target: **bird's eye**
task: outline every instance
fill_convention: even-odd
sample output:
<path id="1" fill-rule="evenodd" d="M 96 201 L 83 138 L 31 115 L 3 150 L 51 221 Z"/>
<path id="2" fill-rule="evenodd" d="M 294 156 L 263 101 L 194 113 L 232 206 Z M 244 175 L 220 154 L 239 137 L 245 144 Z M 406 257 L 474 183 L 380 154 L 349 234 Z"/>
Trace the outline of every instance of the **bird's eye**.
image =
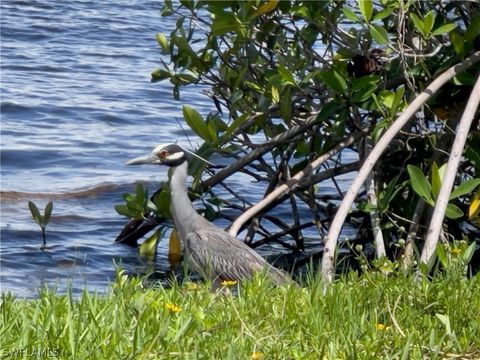
<path id="1" fill-rule="evenodd" d="M 159 152 L 158 156 L 161 158 L 163 158 L 167 157 L 168 153 L 166 150 L 161 150 L 163 151 Z"/>

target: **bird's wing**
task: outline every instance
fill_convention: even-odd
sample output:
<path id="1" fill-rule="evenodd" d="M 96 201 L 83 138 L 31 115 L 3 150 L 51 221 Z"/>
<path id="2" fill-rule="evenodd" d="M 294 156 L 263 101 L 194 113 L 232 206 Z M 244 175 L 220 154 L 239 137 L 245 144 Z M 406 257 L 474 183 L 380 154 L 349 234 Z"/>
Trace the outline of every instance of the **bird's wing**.
<path id="1" fill-rule="evenodd" d="M 203 273 L 202 275 L 212 278 L 217 277 L 223 279 L 240 281 L 246 278 L 250 278 L 255 272 L 265 271 L 274 283 L 278 284 L 291 282 L 292 281 L 286 273 L 271 266 L 256 252 L 238 239 L 225 232 L 214 229 L 203 229 L 187 235 L 185 246 L 187 247 L 186 252 L 190 258 L 189 261 L 193 263 L 195 268 L 200 268 Z"/>

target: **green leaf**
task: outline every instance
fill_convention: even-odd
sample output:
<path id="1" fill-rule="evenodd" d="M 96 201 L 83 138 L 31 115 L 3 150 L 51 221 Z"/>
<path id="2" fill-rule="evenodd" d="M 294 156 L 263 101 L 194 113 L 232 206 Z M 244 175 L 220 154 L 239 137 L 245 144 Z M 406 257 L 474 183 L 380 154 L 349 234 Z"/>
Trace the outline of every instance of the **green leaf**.
<path id="1" fill-rule="evenodd" d="M 230 102 L 233 104 L 237 102 L 239 100 L 243 98 L 244 94 L 244 92 L 240 89 L 236 89 L 230 98 Z"/>
<path id="2" fill-rule="evenodd" d="M 247 120 L 248 116 L 248 114 L 242 114 L 242 115 L 237 117 L 230 125 L 227 130 L 225 134 L 225 138 L 227 139 L 230 138 L 237 128 Z"/>
<path id="3" fill-rule="evenodd" d="M 210 123 L 213 127 L 215 132 L 225 132 L 228 128 L 227 124 L 217 115 L 209 115 L 207 118 L 207 122 L 210 127 Z"/>
<path id="4" fill-rule="evenodd" d="M 449 23 L 450 24 L 445 24 L 439 27 L 432 32 L 432 35 L 436 36 L 448 33 L 453 30 L 457 27 L 457 24 Z"/>
<path id="5" fill-rule="evenodd" d="M 280 99 L 280 97 L 279 93 L 278 88 L 273 85 L 271 87 L 271 98 L 273 103 L 278 103 Z"/>
<path id="6" fill-rule="evenodd" d="M 357 0 L 358 6 L 359 4 L 360 11 L 367 22 L 369 22 L 372 17 L 373 12 L 373 8 L 372 1 L 370 0 Z"/>
<path id="7" fill-rule="evenodd" d="M 472 19 L 470 24 L 465 33 L 465 40 L 470 43 L 472 43 L 480 34 L 480 14 L 478 14 Z"/>
<path id="8" fill-rule="evenodd" d="M 172 77 L 172 73 L 169 71 L 162 69 L 157 69 L 151 72 L 151 82 L 157 82 Z"/>
<path id="9" fill-rule="evenodd" d="M 37 206 L 32 202 L 30 201 L 28 201 L 28 205 L 32 216 L 34 220 L 38 225 L 42 226 L 43 222 L 43 218 L 40 213 Z"/>
<path id="10" fill-rule="evenodd" d="M 353 22 L 359 22 L 359 18 L 358 17 L 353 11 L 346 7 L 343 7 L 342 10 L 346 18 Z"/>
<path id="11" fill-rule="evenodd" d="M 469 264 L 472 258 L 475 251 L 476 246 L 476 242 L 474 240 L 468 247 L 463 254 L 462 258 L 463 264 L 467 265 L 468 264 Z"/>
<path id="12" fill-rule="evenodd" d="M 393 91 L 387 90 L 383 90 L 379 92 L 379 99 L 383 105 L 389 109 L 391 109 L 394 103 L 395 99 L 395 94 Z"/>
<path id="13" fill-rule="evenodd" d="M 170 219 L 171 218 L 170 209 L 170 194 L 167 187 L 165 186 L 162 190 L 156 194 L 154 199 L 153 201 L 157 210 L 156 210 L 162 217 L 166 219 Z"/>
<path id="14" fill-rule="evenodd" d="M 172 14 L 173 12 L 172 5 L 172 1 L 170 0 L 165 0 L 163 4 L 163 8 L 161 10 L 161 16 L 168 16 Z"/>
<path id="15" fill-rule="evenodd" d="M 145 189 L 144 188 L 142 184 L 137 184 L 136 187 L 135 191 L 136 193 L 136 199 L 137 199 L 139 203 L 146 203 L 146 201 L 148 198 L 148 191 Z"/>
<path id="16" fill-rule="evenodd" d="M 369 84 L 363 88 L 356 91 L 355 91 L 351 97 L 351 101 L 355 103 L 359 103 L 360 104 L 370 99 L 371 95 L 376 91 L 378 86 L 376 84 L 370 83 L 372 84 Z"/>
<path id="17" fill-rule="evenodd" d="M 173 80 L 177 80 L 180 84 L 185 85 L 195 83 L 199 82 L 198 81 L 198 77 L 190 74 L 188 73 L 179 73 L 181 74 L 177 74 L 171 79 Z"/>
<path id="18" fill-rule="evenodd" d="M 324 122 L 334 114 L 339 111 L 342 105 L 339 102 L 335 101 L 331 101 L 324 104 L 322 104 L 322 108 L 320 112 L 317 117 L 316 121 L 320 123 Z"/>
<path id="19" fill-rule="evenodd" d="M 162 55 L 163 54 L 168 54 L 169 52 L 169 44 L 167 39 L 166 36 L 161 33 L 157 33 L 156 35 L 156 39 L 159 45 L 160 45 Z"/>
<path id="20" fill-rule="evenodd" d="M 139 246 L 139 253 L 141 256 L 150 257 L 148 258 L 153 257 L 156 255 L 158 242 L 159 242 L 161 231 L 162 230 L 158 229 Z"/>
<path id="21" fill-rule="evenodd" d="M 195 134 L 201 138 L 206 141 L 213 142 L 216 140 L 216 134 L 209 129 L 206 123 L 201 115 L 194 109 L 187 105 L 183 105 L 183 115 L 185 120 L 191 129 Z"/>
<path id="22" fill-rule="evenodd" d="M 433 198 L 436 200 L 441 187 L 442 181 L 437 164 L 433 162 L 431 170 L 432 192 Z"/>
<path id="23" fill-rule="evenodd" d="M 334 90 L 340 93 L 343 93 L 347 86 L 345 78 L 337 71 L 335 69 L 331 69 L 333 70 L 327 71 L 328 70 L 320 71 L 318 75 L 319 76 L 321 80 L 323 80 L 325 84 Z"/>
<path id="24" fill-rule="evenodd" d="M 134 217 L 141 217 L 145 210 L 143 204 L 138 202 L 139 201 L 133 200 L 135 201 L 128 201 L 126 205 L 129 211 L 133 214 L 134 214 Z"/>
<path id="25" fill-rule="evenodd" d="M 399 177 L 400 176 L 396 176 L 385 186 L 384 190 L 380 192 L 378 201 L 381 213 L 388 210 L 390 204 L 395 198 L 398 193 L 404 189 L 406 183 L 397 184 Z"/>
<path id="26" fill-rule="evenodd" d="M 135 217 L 135 215 L 126 205 L 120 204 L 122 205 L 115 205 L 114 207 L 116 211 L 119 215 L 125 216 L 129 218 L 131 218 Z"/>
<path id="27" fill-rule="evenodd" d="M 445 268 L 448 266 L 448 262 L 447 255 L 444 244 L 440 242 L 437 245 L 436 250 L 436 254 L 442 266 Z"/>
<path id="28" fill-rule="evenodd" d="M 393 6 L 382 10 L 376 14 L 375 15 L 373 18 L 373 20 L 378 21 L 383 19 L 389 16 L 394 10 Z"/>
<path id="29" fill-rule="evenodd" d="M 370 25 L 370 34 L 375 41 L 380 45 L 386 45 L 390 42 L 387 31 L 382 27 L 377 25 Z"/>
<path id="30" fill-rule="evenodd" d="M 412 20 L 417 31 L 421 34 L 423 34 L 424 24 L 423 20 L 420 19 L 416 14 L 412 13 L 410 13 L 409 16 L 411 20 Z"/>
<path id="31" fill-rule="evenodd" d="M 467 147 L 464 153 L 465 157 L 473 164 L 477 172 L 480 173 L 480 154 L 478 150 L 474 147 L 468 146 Z"/>
<path id="32" fill-rule="evenodd" d="M 445 327 L 446 329 L 446 333 L 447 335 L 451 335 L 452 333 L 450 322 L 450 320 L 448 316 L 442 314 L 436 313 L 436 317 L 440 320 Z"/>
<path id="33" fill-rule="evenodd" d="M 53 203 L 54 202 L 50 201 L 46 204 L 44 211 L 43 224 L 46 226 L 49 222 L 53 208 Z"/>
<path id="34" fill-rule="evenodd" d="M 463 86 L 465 85 L 474 87 L 473 86 L 476 79 L 473 76 L 472 78 L 472 74 L 465 72 L 463 72 L 453 77 L 453 83 L 458 86 Z"/>
<path id="35" fill-rule="evenodd" d="M 453 45 L 454 49 L 457 54 L 462 55 L 464 51 L 465 45 L 463 36 L 461 35 L 456 31 L 451 31 L 449 34 L 450 39 Z"/>
<path id="36" fill-rule="evenodd" d="M 237 17 L 232 13 L 223 13 L 222 15 L 215 18 L 211 25 L 211 36 L 220 36 L 224 35 L 229 32 L 238 32 L 241 25 L 241 23 Z"/>
<path id="37" fill-rule="evenodd" d="M 390 114 L 392 118 L 397 114 L 399 107 L 403 98 L 405 92 L 405 88 L 404 86 L 400 86 L 397 90 L 395 94 L 395 97 L 390 110 Z"/>
<path id="38" fill-rule="evenodd" d="M 473 192 L 480 184 L 480 178 L 474 178 L 476 179 L 471 179 L 466 181 L 455 188 L 451 193 L 449 197 L 450 200 L 454 199 L 459 197 Z"/>
<path id="39" fill-rule="evenodd" d="M 180 3 L 185 7 L 190 10 L 193 10 L 194 8 L 194 1 L 192 0 L 180 0 Z"/>
<path id="40" fill-rule="evenodd" d="M 279 0 L 268 0 L 267 2 L 262 5 L 252 14 L 251 18 L 257 17 L 272 11 L 276 8 L 279 2 Z"/>
<path id="41" fill-rule="evenodd" d="M 282 66 L 279 66 L 278 68 L 278 72 L 280 76 L 280 83 L 283 85 L 291 85 L 295 86 L 296 85 L 295 80 L 293 75 L 289 70 Z"/>
<path id="42" fill-rule="evenodd" d="M 359 90 L 363 91 L 365 87 L 366 88 L 372 86 L 370 85 L 378 86 L 378 84 L 382 78 L 378 75 L 366 75 L 359 78 L 353 78 L 351 79 L 352 87 L 351 85 L 352 90 Z"/>
<path id="43" fill-rule="evenodd" d="M 455 205 L 451 203 L 449 203 L 446 208 L 446 210 L 445 215 L 450 219 L 456 219 L 461 217 L 464 215 L 461 209 L 459 208 Z"/>
<path id="44" fill-rule="evenodd" d="M 434 15 L 433 11 L 429 11 L 425 17 L 424 20 L 423 32 L 426 38 L 428 34 L 429 35 L 432 29 L 435 19 L 435 13 Z"/>
<path id="45" fill-rule="evenodd" d="M 407 168 L 409 174 L 412 187 L 415 192 L 430 205 L 435 205 L 431 194 L 431 186 L 424 175 L 422 171 L 417 167 L 413 165 L 408 165 Z"/>
<path id="46" fill-rule="evenodd" d="M 147 199 L 146 203 L 146 207 L 149 211 L 150 210 L 154 212 L 157 212 L 158 210 L 156 206 L 152 200 L 148 199 Z"/>
<path id="47" fill-rule="evenodd" d="M 135 201 L 135 197 L 131 194 L 130 193 L 126 193 L 124 194 L 123 195 L 123 199 L 127 202 L 131 201 Z"/>

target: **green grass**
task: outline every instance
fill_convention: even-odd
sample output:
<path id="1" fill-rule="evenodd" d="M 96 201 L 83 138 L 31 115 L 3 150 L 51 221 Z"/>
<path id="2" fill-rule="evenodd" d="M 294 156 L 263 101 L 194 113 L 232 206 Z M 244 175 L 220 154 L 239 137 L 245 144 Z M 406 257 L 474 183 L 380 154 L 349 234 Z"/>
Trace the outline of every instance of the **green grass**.
<path id="1" fill-rule="evenodd" d="M 108 295 L 98 295 L 85 292 L 78 299 L 67 295 L 58 295 L 52 290 L 41 290 L 38 300 L 18 299 L 6 293 L 1 298 L 0 351 L 2 358 L 32 358 L 32 353 L 64 359 L 331 359 L 435 359 L 454 358 L 473 359 L 480 358 L 480 277 L 466 278 L 456 273 L 446 274 L 429 281 L 423 280 L 416 281 L 410 276 L 397 275 L 386 278 L 377 273 L 345 276 L 335 283 L 323 294 L 321 283 L 316 282 L 301 289 L 269 286 L 256 279 L 241 286 L 238 295 L 212 293 L 207 285 L 187 283 L 170 289 L 145 287 L 139 279 L 129 279 L 120 273 Z M 23 355 L 12 355 L 15 350 L 23 349 Z"/>

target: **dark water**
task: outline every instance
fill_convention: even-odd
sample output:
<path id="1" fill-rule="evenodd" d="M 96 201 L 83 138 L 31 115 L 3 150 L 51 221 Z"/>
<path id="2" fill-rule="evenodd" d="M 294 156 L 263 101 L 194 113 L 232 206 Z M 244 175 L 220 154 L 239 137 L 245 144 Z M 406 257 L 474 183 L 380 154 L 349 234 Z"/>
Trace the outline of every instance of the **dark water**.
<path id="1" fill-rule="evenodd" d="M 134 191 L 135 181 L 144 181 L 152 191 L 158 181 L 165 178 L 167 172 L 146 167 L 127 168 L 124 164 L 125 160 L 145 153 L 158 143 L 177 141 L 190 147 L 176 119 L 181 119 L 181 105 L 187 103 L 205 115 L 210 109 L 210 102 L 195 87 L 183 92 L 181 102 L 173 101 L 169 83 L 150 84 L 150 72 L 158 66 L 160 54 L 155 39 L 156 32 L 170 33 L 175 20 L 160 17 L 160 2 L 150 1 L 95 2 L 91 1 L 44 1 L 1 1 L 1 280 L 2 291 L 9 291 L 20 296 L 35 296 L 40 285 L 44 283 L 57 286 L 62 291 L 71 280 L 74 293 L 86 288 L 103 292 L 114 275 L 114 262 L 121 263 L 129 270 L 143 272 L 147 264 L 137 256 L 137 250 L 113 242 L 126 220 L 114 212 L 114 205 L 122 202 L 121 194 Z M 29 199 L 42 208 L 51 199 L 54 203 L 52 219 L 47 228 L 48 249 L 41 251 L 41 231 L 31 218 L 27 205 Z M 169 267 L 166 257 L 166 241 L 161 241 L 156 264 L 157 272 L 167 271 Z M 235 176 L 229 184 L 243 193 L 255 195 L 254 186 Z"/>

